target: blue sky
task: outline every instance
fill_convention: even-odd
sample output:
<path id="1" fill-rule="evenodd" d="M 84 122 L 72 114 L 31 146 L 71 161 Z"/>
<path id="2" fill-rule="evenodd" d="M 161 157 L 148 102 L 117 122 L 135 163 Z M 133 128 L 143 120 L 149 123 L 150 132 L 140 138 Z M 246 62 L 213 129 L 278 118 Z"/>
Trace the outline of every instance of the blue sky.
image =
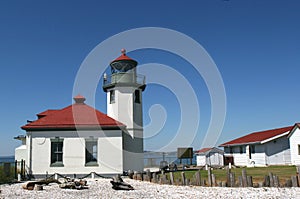
<path id="1" fill-rule="evenodd" d="M 160 27 L 172 29 L 183 33 L 194 39 L 204 47 L 216 64 L 223 79 L 227 98 L 227 108 L 225 124 L 217 145 L 250 132 L 291 125 L 300 121 L 298 110 L 300 96 L 299 91 L 300 86 L 297 70 L 300 66 L 300 2 L 296 0 L 231 0 L 227 1 L 217 0 L 173 1 L 113 1 L 109 2 L 91 1 L 0 1 L 0 64 L 1 68 L 0 79 L 1 96 L 0 127 L 0 155 L 13 155 L 15 147 L 19 145 L 18 141 L 13 140 L 14 136 L 25 133 L 19 128 L 29 120 L 36 119 L 35 114 L 48 109 L 62 108 L 72 103 L 74 81 L 81 64 L 90 51 L 102 41 L 120 32 L 135 28 L 146 27 Z M 140 64 L 155 62 L 170 65 L 189 80 L 195 91 L 200 105 L 201 115 L 199 132 L 192 145 L 196 148 L 200 147 L 210 121 L 211 107 L 208 90 L 203 80 L 186 61 L 173 54 L 157 50 L 148 49 L 129 53 L 128 55 L 138 60 Z M 146 125 L 150 123 L 148 109 L 155 104 L 161 104 L 167 112 L 166 124 L 159 134 L 145 141 L 145 149 L 157 149 L 164 145 L 177 129 L 180 119 L 180 112 L 175 95 L 166 88 L 158 85 L 149 85 L 144 93 L 144 120 Z M 95 107 L 106 113 L 106 99 L 99 81 Z M 107 49 L 115 54 L 119 53 L 120 49 Z"/>

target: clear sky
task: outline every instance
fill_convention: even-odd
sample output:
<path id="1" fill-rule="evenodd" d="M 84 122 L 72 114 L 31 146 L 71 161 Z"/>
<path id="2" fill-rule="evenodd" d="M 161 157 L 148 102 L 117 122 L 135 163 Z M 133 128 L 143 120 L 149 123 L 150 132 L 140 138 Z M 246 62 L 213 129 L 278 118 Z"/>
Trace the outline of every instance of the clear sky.
<path id="1" fill-rule="evenodd" d="M 56 0 L 46 1 L 17 1 L 0 1 L 0 87 L 1 91 L 0 104 L 0 155 L 13 155 L 15 147 L 21 144 L 12 137 L 26 133 L 19 128 L 29 120 L 36 120 L 36 114 L 45 110 L 62 108 L 72 104 L 73 87 L 76 75 L 85 57 L 101 42 L 114 35 L 127 30 L 144 27 L 160 27 L 175 30 L 189 36 L 203 46 L 214 61 L 222 77 L 225 86 L 227 107 L 225 123 L 221 135 L 215 144 L 220 144 L 248 133 L 256 131 L 292 125 L 300 120 L 298 110 L 300 95 L 300 87 L 298 71 L 300 67 L 300 2 L 296 0 L 237 0 L 151 1 L 62 1 Z M 183 59 L 171 53 L 153 49 L 145 49 L 127 53 L 129 56 L 137 60 L 140 64 L 157 63 L 168 65 L 178 71 L 190 82 L 197 96 L 201 113 L 200 124 L 197 135 L 191 145 L 196 149 L 204 146 L 202 142 L 209 125 L 211 114 L 210 94 L 202 77 Z M 159 118 L 162 113 L 166 114 L 166 122 L 162 129 L 154 136 L 145 140 L 145 150 L 157 150 L 166 144 L 178 129 L 181 119 L 178 98 L 167 88 L 160 85 L 150 84 L 143 93 L 145 126 L 152 125 L 148 110 L 159 110 L 153 118 Z M 96 94 L 96 108 L 106 113 L 106 98 L 99 82 Z M 118 55 L 121 50 L 108 48 L 108 52 Z M 151 128 L 146 129 L 146 136 L 155 128 L 155 122 Z M 194 115 L 187 118 L 193 122 Z"/>

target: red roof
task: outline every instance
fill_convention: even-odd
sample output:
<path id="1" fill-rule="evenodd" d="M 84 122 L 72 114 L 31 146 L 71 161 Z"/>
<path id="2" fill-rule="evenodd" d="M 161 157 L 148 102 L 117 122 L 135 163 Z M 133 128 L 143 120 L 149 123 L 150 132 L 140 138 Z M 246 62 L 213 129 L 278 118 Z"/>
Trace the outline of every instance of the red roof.
<path id="1" fill-rule="evenodd" d="M 256 132 L 252 133 L 247 135 L 233 140 L 222 144 L 220 145 L 221 147 L 233 145 L 242 145 L 252 143 L 259 143 L 263 141 L 282 134 L 290 131 L 293 127 L 294 126 L 290 126 L 286 127 L 264 131 Z"/>
<path id="2" fill-rule="evenodd" d="M 37 114 L 38 118 L 39 119 L 54 112 L 58 110 L 54 110 L 48 109 L 50 110 L 47 110 L 43 112 Z"/>
<path id="3" fill-rule="evenodd" d="M 125 54 L 122 54 L 122 55 L 115 59 L 113 62 L 115 61 L 126 60 L 136 61 L 132 59 Z"/>
<path id="4" fill-rule="evenodd" d="M 47 130 L 51 129 L 55 130 L 64 129 L 88 129 L 95 128 L 99 129 L 112 128 L 118 128 L 125 127 L 125 125 L 117 121 L 103 113 L 89 106 L 84 103 L 85 98 L 81 96 L 74 96 L 75 104 L 69 106 L 59 110 L 48 110 L 38 114 L 37 113 L 38 119 L 21 127 L 23 129 L 28 131 L 33 130 Z"/>
<path id="5" fill-rule="evenodd" d="M 112 62 L 124 60 L 132 61 L 136 62 L 136 61 L 126 55 L 126 50 L 124 49 L 121 50 L 122 54 L 122 55 L 117 58 L 113 61 Z"/>
<path id="6" fill-rule="evenodd" d="M 194 153 L 204 153 L 211 150 L 212 149 L 214 148 L 203 148 L 199 150 Z"/>

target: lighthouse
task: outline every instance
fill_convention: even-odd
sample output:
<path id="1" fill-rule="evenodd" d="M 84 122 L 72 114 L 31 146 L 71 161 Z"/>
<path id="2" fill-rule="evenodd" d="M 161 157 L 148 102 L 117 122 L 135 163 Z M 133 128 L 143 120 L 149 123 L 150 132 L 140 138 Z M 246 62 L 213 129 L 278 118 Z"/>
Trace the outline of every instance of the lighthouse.
<path id="1" fill-rule="evenodd" d="M 111 74 L 104 74 L 103 79 L 103 89 L 107 94 L 107 115 L 126 125 L 126 132 L 123 133 L 123 165 L 125 166 L 124 170 L 129 170 L 143 171 L 144 162 L 143 161 L 143 124 L 142 93 L 145 89 L 146 86 L 145 81 L 145 76 L 137 74 L 137 62 L 126 55 L 126 49 L 121 50 L 121 55 L 110 63 Z"/>

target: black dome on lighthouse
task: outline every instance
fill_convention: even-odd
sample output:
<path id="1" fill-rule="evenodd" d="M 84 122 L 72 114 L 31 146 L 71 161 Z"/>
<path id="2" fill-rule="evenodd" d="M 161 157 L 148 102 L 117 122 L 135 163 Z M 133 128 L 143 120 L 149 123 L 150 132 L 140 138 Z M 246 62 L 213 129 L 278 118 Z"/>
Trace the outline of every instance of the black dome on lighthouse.
<path id="1" fill-rule="evenodd" d="M 121 50 L 122 54 L 122 55 L 117 58 L 110 63 L 110 66 L 114 69 L 121 72 L 125 72 L 134 68 L 137 66 L 138 62 L 132 59 L 126 55 L 126 50 L 124 49 Z"/>

